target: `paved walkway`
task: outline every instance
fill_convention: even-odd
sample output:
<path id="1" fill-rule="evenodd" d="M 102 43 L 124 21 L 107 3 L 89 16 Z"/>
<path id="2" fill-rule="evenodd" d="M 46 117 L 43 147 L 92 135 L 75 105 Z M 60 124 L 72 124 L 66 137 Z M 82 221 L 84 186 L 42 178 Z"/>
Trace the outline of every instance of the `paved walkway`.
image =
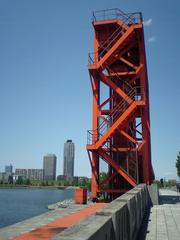
<path id="1" fill-rule="evenodd" d="M 144 223 L 144 233 L 142 233 L 138 240 L 180 240 L 180 194 L 175 191 L 167 190 L 160 190 L 160 205 L 153 206 L 151 209 L 149 217 Z"/>

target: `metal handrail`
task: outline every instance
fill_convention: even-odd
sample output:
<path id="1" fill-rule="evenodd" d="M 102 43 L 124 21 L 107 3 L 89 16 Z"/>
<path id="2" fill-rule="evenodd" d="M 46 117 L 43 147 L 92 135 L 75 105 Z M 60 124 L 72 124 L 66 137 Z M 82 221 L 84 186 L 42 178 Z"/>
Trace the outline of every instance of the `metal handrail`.
<path id="1" fill-rule="evenodd" d="M 102 129 L 105 124 L 106 126 L 108 121 L 109 123 L 113 117 L 114 118 L 115 117 L 117 112 L 122 108 L 124 104 L 127 104 L 127 101 L 125 101 L 129 98 L 133 97 L 134 95 L 134 89 L 132 89 L 125 98 L 121 100 L 121 102 L 116 105 L 116 106 L 107 117 L 106 120 L 101 123 L 98 128 L 100 130 Z"/>
<path id="2" fill-rule="evenodd" d="M 98 56 L 99 60 L 100 59 L 105 51 L 107 51 L 108 47 L 117 39 L 122 32 L 122 28 L 123 24 L 122 26 L 116 29 L 104 43 L 100 46 L 98 51 L 89 53 L 88 56 L 88 60 L 89 64 L 94 63 L 95 63 L 96 56 Z M 100 55 L 99 53 L 100 50 Z"/>
<path id="3" fill-rule="evenodd" d="M 108 67 L 105 68 L 111 73 L 114 74 L 114 75 L 117 79 L 121 81 L 121 79 L 118 74 Z M 122 82 L 127 85 L 126 86 L 129 88 L 130 91 L 132 89 L 131 85 L 126 81 Z"/>
<path id="4" fill-rule="evenodd" d="M 88 144 L 92 143 L 92 140 L 94 137 L 95 141 L 96 142 L 99 138 L 99 136 L 104 134 L 105 130 L 112 126 L 112 125 L 120 115 L 120 113 L 124 113 L 128 106 L 129 105 L 126 100 L 128 99 L 128 98 L 136 100 L 134 101 L 139 101 L 143 99 L 144 95 L 141 87 L 135 87 L 133 88 L 132 88 L 126 97 L 119 103 L 116 106 L 107 117 L 106 120 L 102 121 L 98 128 L 94 130 L 88 130 L 87 133 L 87 140 Z M 141 89 L 140 94 L 137 95 L 137 89 Z M 140 98 L 138 97 L 139 95 L 140 97 Z"/>
<path id="5" fill-rule="evenodd" d="M 142 14 L 139 12 L 129 13 L 125 13 L 119 9 L 117 8 L 113 8 L 115 9 L 108 9 L 104 10 L 96 11 L 93 12 L 93 21 L 99 21 L 104 20 L 115 19 L 120 18 L 121 20 L 125 20 L 129 17 L 131 17 L 133 21 L 138 22 L 142 22 Z"/>

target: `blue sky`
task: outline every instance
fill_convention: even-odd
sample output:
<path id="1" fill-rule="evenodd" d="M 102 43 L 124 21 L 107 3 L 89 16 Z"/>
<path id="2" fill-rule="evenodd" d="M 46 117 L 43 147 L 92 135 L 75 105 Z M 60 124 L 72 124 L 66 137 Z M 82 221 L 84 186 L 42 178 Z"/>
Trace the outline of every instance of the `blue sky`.
<path id="1" fill-rule="evenodd" d="M 83 175 L 90 176 L 90 166 L 86 151 L 86 131 L 91 128 L 91 90 L 87 66 L 87 54 L 92 51 L 93 43 L 93 31 L 91 23 L 92 11 L 117 7 L 126 12 L 142 11 L 145 23 L 145 36 L 150 90 L 152 158 L 155 173 L 157 178 L 176 178 L 175 160 L 180 147 L 180 119 L 179 96 L 180 83 L 178 73 L 180 49 L 180 29 L 178 25 L 180 21 L 179 9 L 180 4 L 178 0 L 171 1 L 125 0 L 78 0 L 74 1 L 48 0 L 0 0 L 0 113 L 0 171 L 4 170 L 5 165 L 12 163 L 15 168 L 41 168 L 43 155 L 47 153 L 55 153 L 58 158 L 57 174 L 62 173 L 63 153 L 63 144 L 68 139 L 72 139 L 75 143 L 76 148 L 75 157 L 75 175 Z"/>

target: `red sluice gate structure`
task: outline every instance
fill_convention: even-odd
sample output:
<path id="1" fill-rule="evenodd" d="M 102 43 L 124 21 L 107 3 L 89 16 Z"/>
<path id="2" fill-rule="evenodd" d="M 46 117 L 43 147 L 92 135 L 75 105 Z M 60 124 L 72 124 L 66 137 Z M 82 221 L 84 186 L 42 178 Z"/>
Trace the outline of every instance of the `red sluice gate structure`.
<path id="1" fill-rule="evenodd" d="M 150 125 L 149 102 L 149 96 L 145 49 L 143 25 L 142 17 L 141 13 L 136 13 L 126 14 L 118 9 L 109 9 L 111 10 L 98 11 L 93 13 L 94 43 L 94 52 L 89 54 L 89 63 L 88 68 L 90 76 L 93 95 L 92 130 L 88 130 L 87 142 L 87 150 L 92 169 L 92 177 L 91 188 L 93 201 L 96 201 L 101 193 L 105 195 L 109 201 L 114 199 L 140 183 L 152 184 L 154 176 L 151 159 Z"/>

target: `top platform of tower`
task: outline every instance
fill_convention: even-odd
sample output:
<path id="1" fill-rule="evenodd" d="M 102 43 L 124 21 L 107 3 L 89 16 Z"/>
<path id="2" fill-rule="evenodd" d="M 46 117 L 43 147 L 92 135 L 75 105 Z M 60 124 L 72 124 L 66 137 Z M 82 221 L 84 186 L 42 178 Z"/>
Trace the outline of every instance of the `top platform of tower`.
<path id="1" fill-rule="evenodd" d="M 131 25 L 131 24 L 142 23 L 143 21 L 142 17 L 142 13 L 140 12 L 129 13 L 125 13 L 119 9 L 117 8 L 113 8 L 115 9 L 108 9 L 104 10 L 96 11 L 93 12 L 93 17 L 92 21 L 93 25 L 95 25 L 103 21 L 114 20 L 119 20 L 126 24 Z"/>
<path id="2" fill-rule="evenodd" d="M 89 53 L 88 58 L 88 63 L 89 69 L 93 69 L 98 67 L 95 65 L 107 52 L 128 29 L 132 26 L 134 26 L 134 30 L 138 28 L 141 29 L 143 28 L 143 22 L 142 13 L 140 12 L 129 13 L 125 13 L 117 8 L 113 8 L 115 9 L 109 9 L 105 10 L 95 11 L 93 13 L 92 23 L 94 28 L 94 33 L 95 33 L 98 46 L 99 46 L 97 51 L 97 48 L 96 51 Z"/>

